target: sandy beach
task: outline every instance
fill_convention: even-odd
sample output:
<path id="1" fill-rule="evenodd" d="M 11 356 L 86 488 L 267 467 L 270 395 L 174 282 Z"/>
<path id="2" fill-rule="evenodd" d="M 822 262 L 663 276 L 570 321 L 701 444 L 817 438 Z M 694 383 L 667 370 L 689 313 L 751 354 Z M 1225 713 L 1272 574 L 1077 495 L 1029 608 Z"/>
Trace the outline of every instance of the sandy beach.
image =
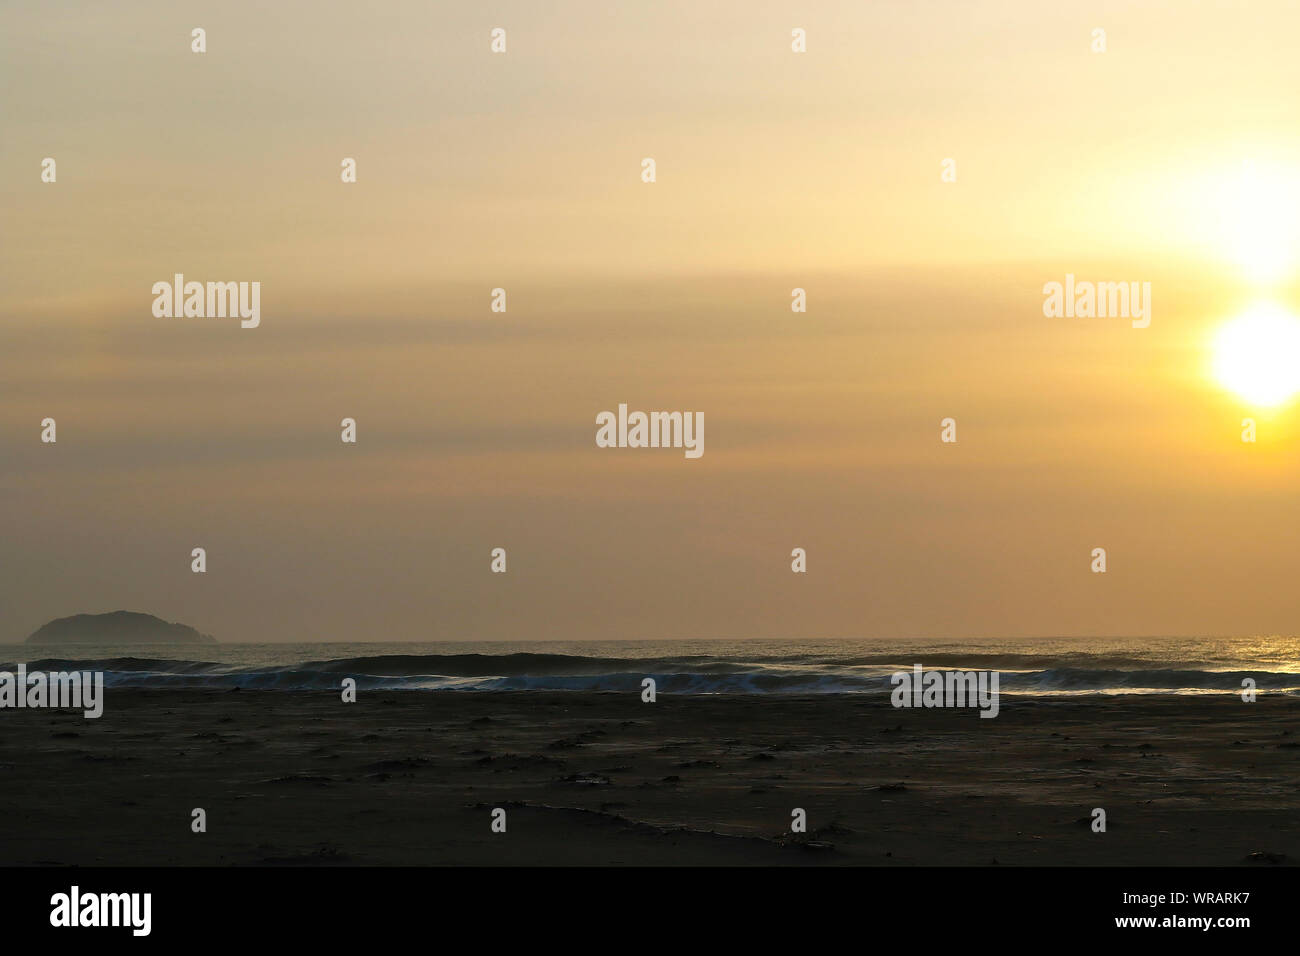
<path id="1" fill-rule="evenodd" d="M 1300 700 L 1275 695 L 1247 705 L 1234 696 L 1123 696 L 1048 700 L 1006 697 L 997 719 L 979 719 L 975 710 L 894 710 L 883 697 L 663 697 L 649 705 L 634 694 L 570 692 L 362 693 L 357 704 L 342 704 L 337 694 L 263 691 L 123 689 L 110 693 L 102 719 L 88 720 L 73 712 L 9 711 L 0 714 L 0 863 L 7 865 L 597 865 L 1285 865 L 1300 860 Z M 1096 806 L 1107 810 L 1107 833 L 1094 833 L 1088 823 Z M 790 832 L 792 809 L 807 810 L 807 834 Z M 191 810 L 207 813 L 207 833 L 191 832 Z M 508 813 L 505 834 L 491 832 L 492 809 Z"/>

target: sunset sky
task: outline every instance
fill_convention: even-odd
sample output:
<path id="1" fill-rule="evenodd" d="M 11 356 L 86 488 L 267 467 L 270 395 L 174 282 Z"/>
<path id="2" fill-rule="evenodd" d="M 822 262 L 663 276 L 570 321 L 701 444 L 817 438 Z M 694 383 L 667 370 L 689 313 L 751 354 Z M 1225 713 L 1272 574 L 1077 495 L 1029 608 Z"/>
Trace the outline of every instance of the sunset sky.
<path id="1" fill-rule="evenodd" d="M 1300 12 L 1293 2 L 570 2 L 380 3 L 330 9 L 292 2 L 66 4 L 57 18 L 35 1 L 0 6 L 0 640 L 20 639 L 51 617 L 126 608 L 185 622 L 227 641 L 1111 635 L 1294 633 L 1300 620 L 1300 400 L 1256 406 L 1215 379 L 1213 342 L 1223 324 L 1263 304 L 1300 314 Z M 595 447 L 595 415 L 618 407 L 704 412 L 705 454 Z M 151 286 L 180 272 L 193 281 L 261 281 L 261 323 L 153 317 Z M 1043 316 L 1043 285 L 1065 278 L 1152 283 L 1153 322 Z M 489 573 L 491 548 L 507 548 L 508 573 Z M 341 418 L 358 420 L 358 444 L 339 442 Z M 791 548 L 808 549 L 808 574 L 790 572 Z M 190 573 L 191 548 L 207 548 L 208 573 Z M 339 182 L 342 158 L 357 158 L 358 183 Z M 1108 549 L 1108 573 L 1090 573 L 1092 548 Z M 508 53 L 490 53 L 489 31 L 507 29 Z M 508 290 L 508 313 L 489 312 L 492 288 Z M 57 444 L 39 441 L 44 417 L 58 420 Z M 808 313 L 791 313 L 793 287 L 807 289 Z M 944 417 L 957 420 L 957 444 L 939 442 Z M 207 53 L 190 52 L 192 28 L 207 29 Z M 807 30 L 808 53 L 791 53 L 792 28 Z M 57 160 L 57 183 L 40 181 L 42 158 Z M 641 182 L 641 158 L 657 160 L 657 182 Z M 1258 442 L 1241 442 L 1242 418 L 1257 420 Z M 940 181 L 943 159 L 955 159 L 957 182 Z M 1093 29 L 1106 30 L 1106 53 L 1091 52 Z"/>

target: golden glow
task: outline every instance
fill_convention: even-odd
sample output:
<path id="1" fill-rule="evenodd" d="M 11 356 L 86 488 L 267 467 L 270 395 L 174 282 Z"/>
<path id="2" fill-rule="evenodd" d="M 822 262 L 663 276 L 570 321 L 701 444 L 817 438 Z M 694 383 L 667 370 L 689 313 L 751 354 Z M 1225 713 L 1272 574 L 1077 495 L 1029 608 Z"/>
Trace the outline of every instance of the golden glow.
<path id="1" fill-rule="evenodd" d="M 1240 172 L 1222 193 L 1223 209 L 1220 217 L 1223 237 L 1229 247 L 1229 253 L 1250 279 L 1261 282 L 1271 282 L 1285 278 L 1294 270 L 1300 247 L 1300 189 L 1291 170 L 1270 167 L 1247 161 Z"/>
<path id="2" fill-rule="evenodd" d="M 1214 376 L 1219 383 L 1252 404 L 1272 407 L 1286 402 L 1300 392 L 1300 319 L 1281 307 L 1271 303 L 1260 303 L 1221 327 L 1215 337 L 1213 347 Z"/>

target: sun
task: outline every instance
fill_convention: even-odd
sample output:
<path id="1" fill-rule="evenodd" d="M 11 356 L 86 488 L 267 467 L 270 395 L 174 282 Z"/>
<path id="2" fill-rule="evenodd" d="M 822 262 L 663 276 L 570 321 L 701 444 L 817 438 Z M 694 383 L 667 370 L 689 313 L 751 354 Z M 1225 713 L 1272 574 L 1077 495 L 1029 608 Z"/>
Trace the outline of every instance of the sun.
<path id="1" fill-rule="evenodd" d="M 1281 307 L 1271 303 L 1260 303 L 1221 327 L 1215 336 L 1212 348 L 1214 376 L 1218 383 L 1251 404 L 1269 407 L 1281 405 L 1300 393 L 1300 319 Z"/>

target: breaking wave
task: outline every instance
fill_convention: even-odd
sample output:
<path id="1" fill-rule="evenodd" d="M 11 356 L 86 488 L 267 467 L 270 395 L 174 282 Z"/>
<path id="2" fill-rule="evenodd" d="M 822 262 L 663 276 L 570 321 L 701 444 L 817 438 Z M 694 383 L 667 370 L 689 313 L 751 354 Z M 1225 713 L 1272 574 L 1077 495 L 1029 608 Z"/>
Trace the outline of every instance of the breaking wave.
<path id="1" fill-rule="evenodd" d="M 343 677 L 353 677 L 360 689 L 447 691 L 596 691 L 639 692 L 643 678 L 654 677 L 659 694 L 888 694 L 892 689 L 891 674 L 911 670 L 916 661 L 878 655 L 793 655 L 758 659 L 709 655 L 642 657 L 591 656 L 524 652 L 500 654 L 393 654 L 304 661 L 272 666 L 142 657 L 108 657 L 88 660 L 49 658 L 27 662 L 27 670 L 102 670 L 108 687 L 250 689 L 297 691 L 337 690 Z M 1184 694 L 1240 692 L 1243 680 L 1250 677 L 1260 691 L 1300 694 L 1300 673 L 1263 668 L 1216 669 L 1195 661 L 1182 666 L 1152 666 L 1152 661 L 1111 655 L 1075 655 L 975 654 L 920 660 L 926 670 L 997 670 L 1002 693 L 1036 695 L 1165 693 Z"/>

